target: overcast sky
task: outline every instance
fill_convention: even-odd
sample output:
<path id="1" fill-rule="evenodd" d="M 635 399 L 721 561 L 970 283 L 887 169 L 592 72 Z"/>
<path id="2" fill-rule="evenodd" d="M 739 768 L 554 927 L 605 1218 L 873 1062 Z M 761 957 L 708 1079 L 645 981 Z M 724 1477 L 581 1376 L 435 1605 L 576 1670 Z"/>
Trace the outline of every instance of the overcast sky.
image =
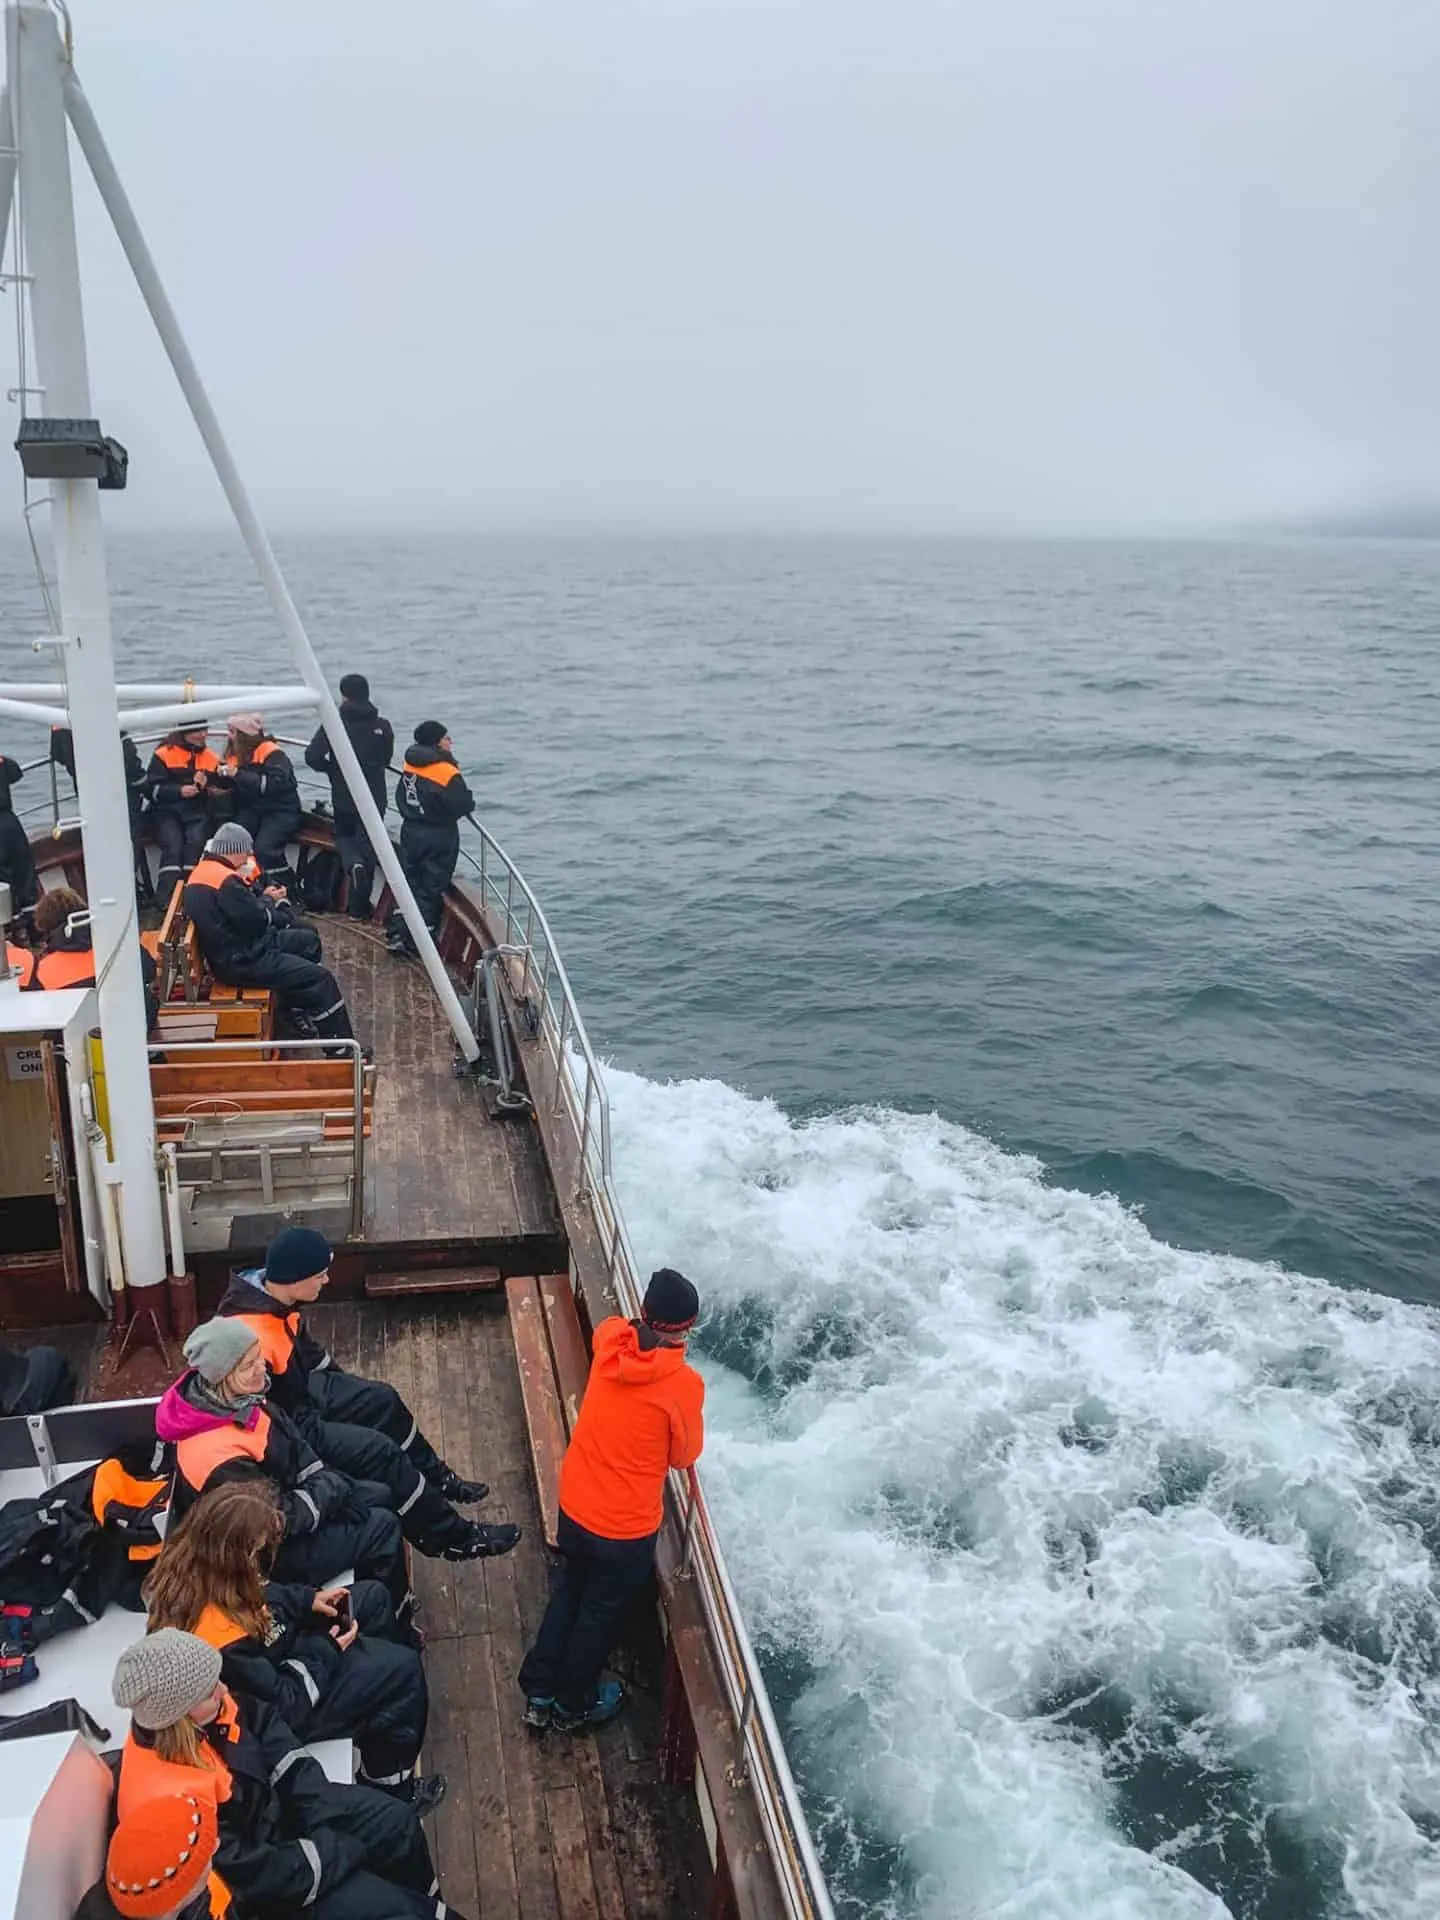
<path id="1" fill-rule="evenodd" d="M 623 0 L 386 0 L 73 0 L 79 69 L 262 510 L 274 524 L 590 520 L 1085 528 L 1223 522 L 1440 488 L 1440 8 L 1431 0 Z M 99 410 L 133 456 L 127 520 L 218 518 L 223 509 L 93 197 L 84 208 L 91 348 Z"/>

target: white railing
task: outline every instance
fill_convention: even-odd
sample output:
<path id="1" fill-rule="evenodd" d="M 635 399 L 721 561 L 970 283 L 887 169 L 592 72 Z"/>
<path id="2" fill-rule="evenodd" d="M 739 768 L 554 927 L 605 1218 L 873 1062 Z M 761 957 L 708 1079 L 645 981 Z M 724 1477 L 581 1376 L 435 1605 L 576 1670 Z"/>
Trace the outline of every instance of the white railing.
<path id="1" fill-rule="evenodd" d="M 614 1188 L 610 1109 L 602 1074 L 548 919 L 517 865 L 485 828 L 473 820 L 461 844 L 462 887 L 484 912 L 501 945 L 519 950 L 509 978 L 513 996 L 550 1070 L 537 1076 L 530 1062 L 531 1098 L 549 1101 L 552 1117 L 566 1120 L 573 1135 L 581 1196 L 592 1212 L 606 1266 L 607 1284 L 622 1314 L 638 1317 L 641 1301 L 639 1271 Z M 698 1477 L 694 1472 L 670 1475 L 674 1514 L 681 1532 L 681 1575 L 694 1582 L 737 1732 L 737 1750 L 730 1769 L 732 1785 L 751 1784 L 765 1829 L 788 1920 L 833 1920 L 833 1908 L 772 1705 Z M 44 802 L 19 810 L 26 819 L 49 810 L 52 827 L 67 824 L 54 778 Z M 303 794 L 329 785 L 308 772 L 298 751 L 293 757 Z M 305 742 L 280 736 L 285 747 L 303 750 Z M 43 760 L 26 765 L 26 772 L 50 765 Z"/>

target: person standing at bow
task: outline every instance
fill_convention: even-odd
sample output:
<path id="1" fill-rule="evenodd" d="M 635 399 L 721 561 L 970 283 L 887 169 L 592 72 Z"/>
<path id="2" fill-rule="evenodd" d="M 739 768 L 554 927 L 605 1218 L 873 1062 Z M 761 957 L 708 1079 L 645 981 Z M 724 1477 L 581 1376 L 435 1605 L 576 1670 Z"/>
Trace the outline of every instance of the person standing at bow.
<path id="1" fill-rule="evenodd" d="M 352 919 L 369 919 L 376 868 L 376 855 L 323 727 L 316 732 L 305 752 L 306 766 L 330 779 L 336 850 L 346 882 L 346 909 Z M 359 761 L 368 788 L 382 817 L 388 805 L 386 776 L 394 751 L 394 730 L 371 701 L 368 681 L 360 673 L 349 673 L 340 680 L 340 718 Z"/>
<path id="2" fill-rule="evenodd" d="M 453 879 L 459 853 L 459 822 L 476 811 L 474 798 L 460 773 L 448 731 L 440 721 L 428 720 L 417 725 L 396 786 L 396 806 L 402 817 L 399 859 L 431 937 L 439 936 L 444 894 Z M 413 940 L 398 910 L 392 917 L 386 938 L 392 952 L 414 952 Z"/>
<path id="3" fill-rule="evenodd" d="M 215 776 L 231 805 L 233 819 L 250 833 L 264 885 L 290 891 L 294 878 L 286 856 L 287 845 L 299 835 L 301 810 L 295 771 L 288 756 L 266 729 L 259 713 L 233 715 L 228 723 L 228 746 Z"/>
<path id="4" fill-rule="evenodd" d="M 211 817 L 210 784 L 221 764 L 209 747 L 206 727 L 202 724 L 176 729 L 155 749 L 146 775 L 152 818 L 160 850 L 156 895 L 162 907 L 167 907 L 176 882 L 196 863 L 204 845 Z"/>

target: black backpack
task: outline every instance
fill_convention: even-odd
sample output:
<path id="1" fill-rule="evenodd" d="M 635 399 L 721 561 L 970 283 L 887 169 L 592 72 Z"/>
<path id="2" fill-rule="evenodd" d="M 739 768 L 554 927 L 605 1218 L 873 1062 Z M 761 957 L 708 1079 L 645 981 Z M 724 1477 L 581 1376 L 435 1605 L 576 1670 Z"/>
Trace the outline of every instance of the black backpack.
<path id="1" fill-rule="evenodd" d="M 331 848 L 312 847 L 307 850 L 298 875 L 298 887 L 302 903 L 306 911 L 313 914 L 331 912 L 338 904 L 344 872 L 338 854 Z"/>

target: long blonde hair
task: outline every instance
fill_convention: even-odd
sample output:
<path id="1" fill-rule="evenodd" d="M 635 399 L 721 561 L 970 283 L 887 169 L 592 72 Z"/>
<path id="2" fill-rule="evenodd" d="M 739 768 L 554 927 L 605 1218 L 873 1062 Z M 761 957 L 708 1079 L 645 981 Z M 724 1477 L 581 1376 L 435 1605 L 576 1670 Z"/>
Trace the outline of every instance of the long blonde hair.
<path id="1" fill-rule="evenodd" d="M 215 1764 L 205 1740 L 204 1731 L 187 1715 L 173 1725 L 154 1731 L 154 1750 L 159 1758 L 172 1764 L 195 1767 L 204 1770 L 214 1770 Z"/>
<path id="2" fill-rule="evenodd" d="M 265 1596 L 266 1563 L 284 1535 L 284 1521 L 275 1492 L 267 1480 L 226 1483 L 205 1493 L 170 1535 L 142 1589 L 152 1631 L 167 1626 L 193 1633 L 207 1606 L 215 1607 L 251 1637 L 264 1641 L 270 1630 L 270 1615 Z"/>

